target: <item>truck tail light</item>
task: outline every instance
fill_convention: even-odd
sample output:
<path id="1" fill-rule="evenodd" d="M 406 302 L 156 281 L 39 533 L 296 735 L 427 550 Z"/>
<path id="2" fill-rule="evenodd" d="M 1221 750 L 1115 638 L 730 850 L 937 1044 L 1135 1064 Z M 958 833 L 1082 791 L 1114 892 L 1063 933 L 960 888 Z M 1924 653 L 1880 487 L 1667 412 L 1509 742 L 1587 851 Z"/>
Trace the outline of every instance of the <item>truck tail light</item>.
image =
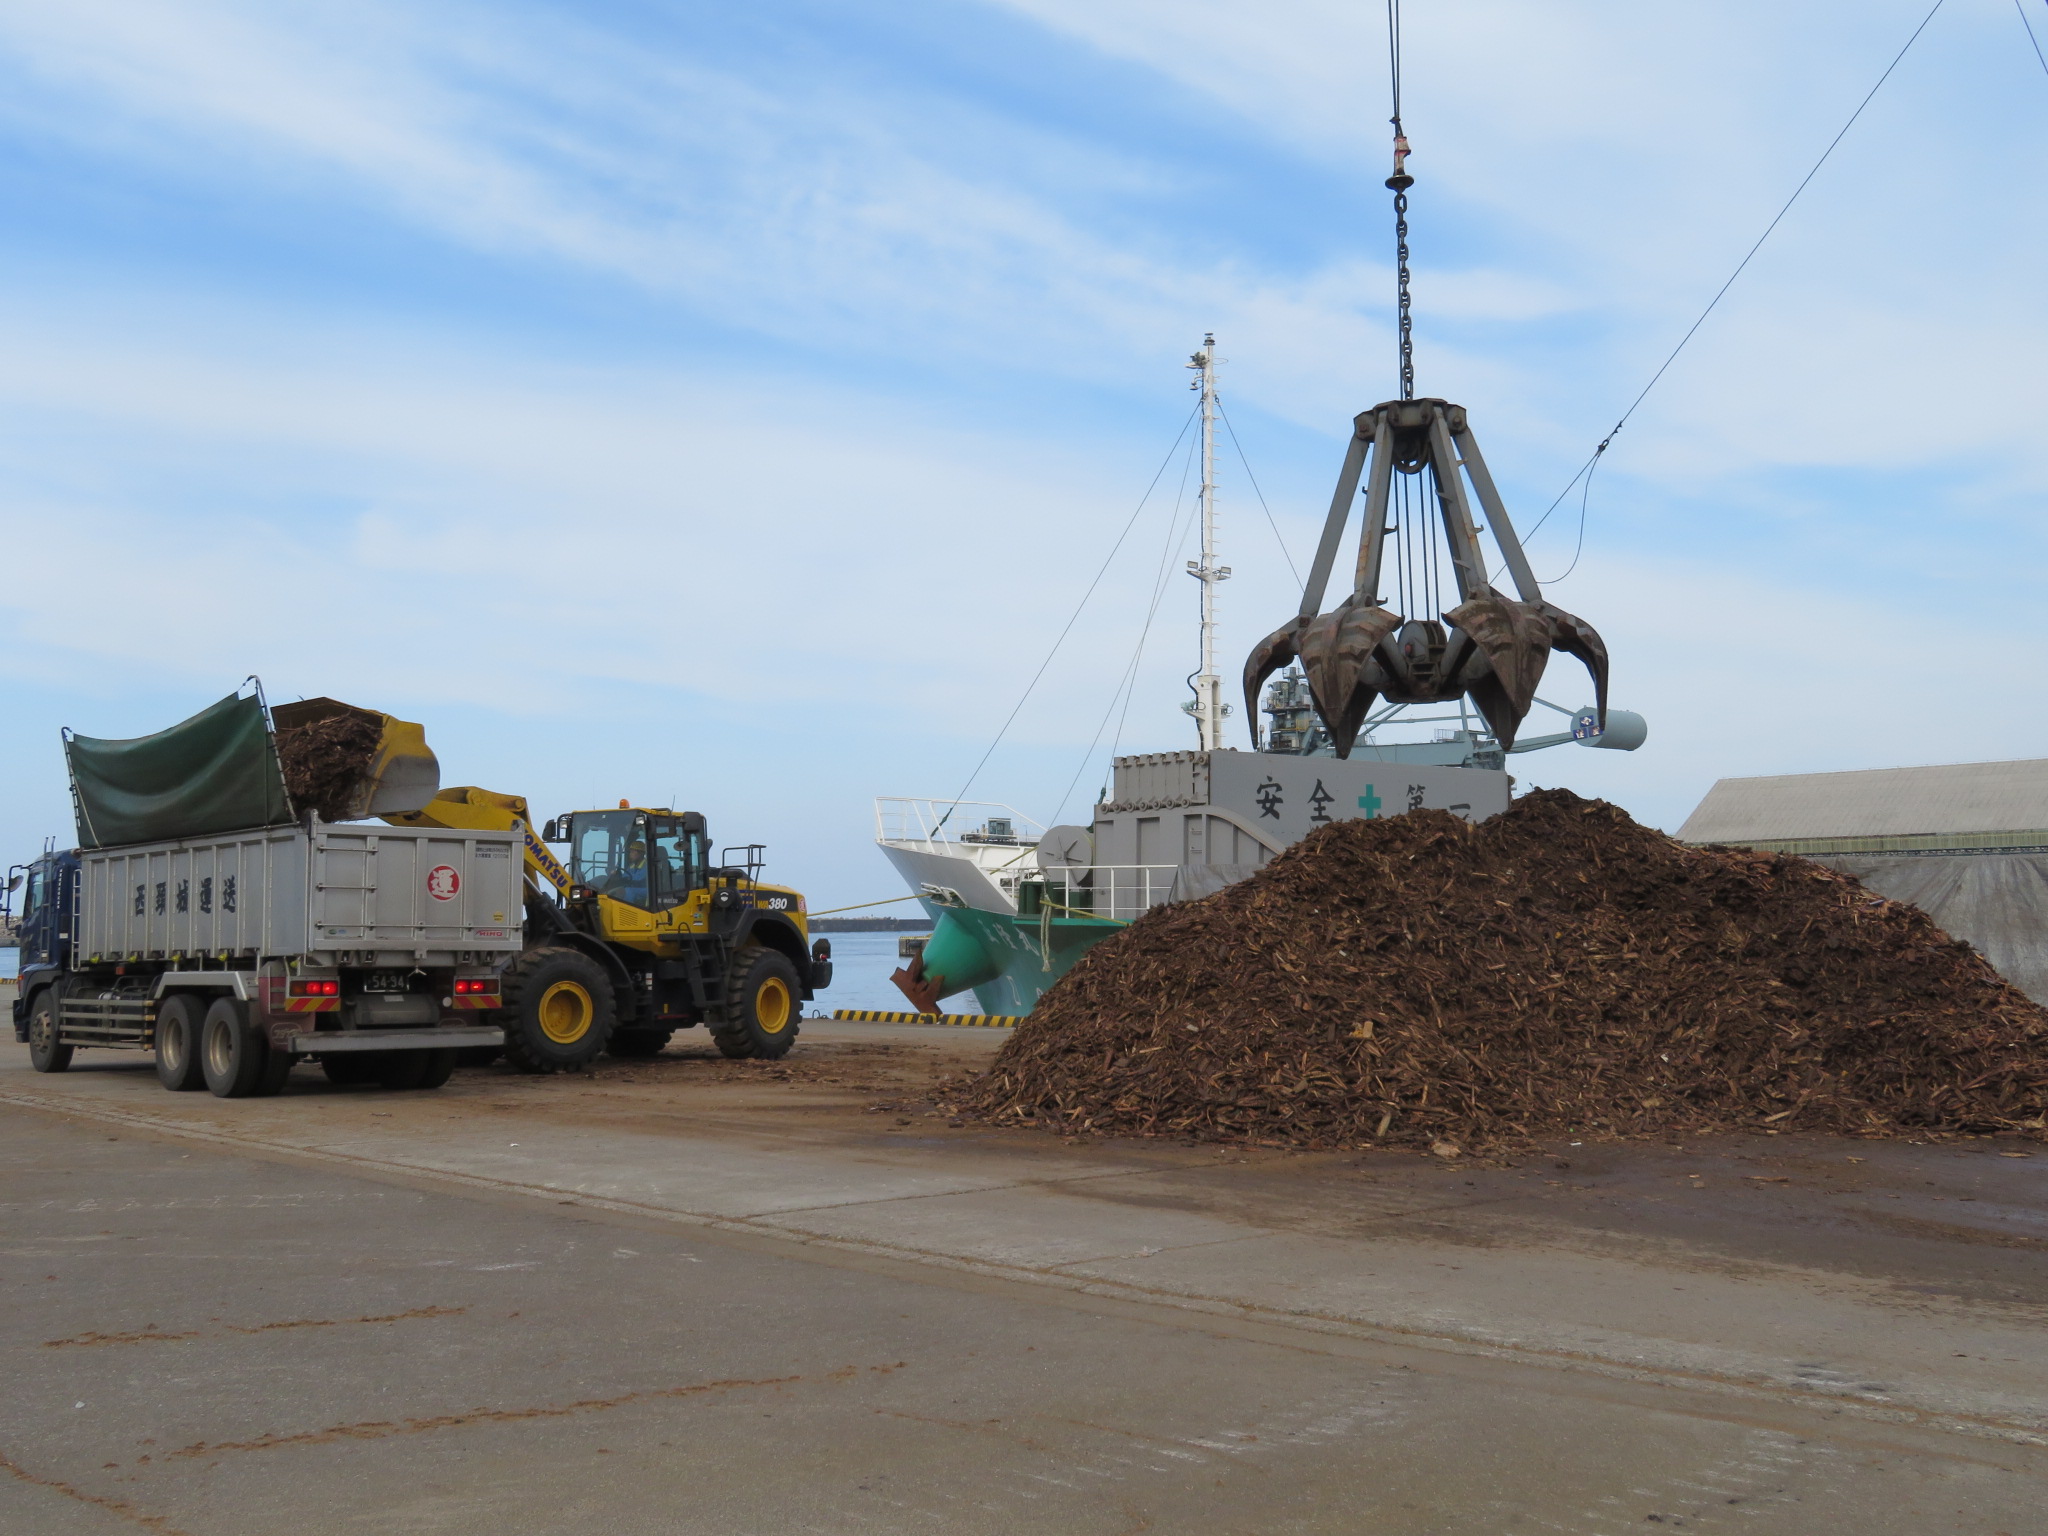
<path id="1" fill-rule="evenodd" d="M 486 995 L 498 993 L 498 984 L 496 978 L 457 978 L 454 983 L 454 993 L 459 996 L 470 995 Z"/>
<path id="2" fill-rule="evenodd" d="M 340 982 L 333 979 L 294 979 L 289 982 L 287 995 L 293 997 L 324 998 L 338 998 L 340 994 Z"/>

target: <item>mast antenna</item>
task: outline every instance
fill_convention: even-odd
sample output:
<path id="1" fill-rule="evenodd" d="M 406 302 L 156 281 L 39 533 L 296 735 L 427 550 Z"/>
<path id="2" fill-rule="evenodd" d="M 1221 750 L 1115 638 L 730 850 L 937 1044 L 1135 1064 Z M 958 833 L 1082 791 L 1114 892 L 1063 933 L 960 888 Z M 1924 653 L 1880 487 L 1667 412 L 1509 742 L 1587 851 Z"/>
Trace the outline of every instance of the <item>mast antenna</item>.
<path id="1" fill-rule="evenodd" d="M 1200 489 L 1201 559 L 1187 562 L 1187 572 L 1201 583 L 1200 670 L 1190 681 L 1195 697 L 1183 706 L 1195 719 L 1201 752 L 1223 749 L 1223 721 L 1230 711 L 1222 701 L 1221 680 L 1215 667 L 1216 585 L 1232 575 L 1229 567 L 1216 564 L 1216 485 L 1214 451 L 1214 430 L 1217 417 L 1216 358 L 1213 333 L 1206 333 L 1201 349 L 1194 353 L 1186 366 L 1199 374 L 1190 387 L 1199 390 L 1201 477 Z"/>

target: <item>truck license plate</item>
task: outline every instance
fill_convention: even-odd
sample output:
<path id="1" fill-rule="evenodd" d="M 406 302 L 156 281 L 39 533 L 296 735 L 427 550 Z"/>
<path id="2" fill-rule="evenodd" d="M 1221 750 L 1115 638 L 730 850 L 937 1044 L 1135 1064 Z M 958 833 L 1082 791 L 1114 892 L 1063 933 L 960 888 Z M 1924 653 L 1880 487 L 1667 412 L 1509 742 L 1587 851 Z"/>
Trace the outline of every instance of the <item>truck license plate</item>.
<path id="1" fill-rule="evenodd" d="M 362 980 L 362 989 L 366 992 L 391 993 L 405 993 L 409 988 L 409 972 L 397 969 L 380 969 L 367 972 Z"/>

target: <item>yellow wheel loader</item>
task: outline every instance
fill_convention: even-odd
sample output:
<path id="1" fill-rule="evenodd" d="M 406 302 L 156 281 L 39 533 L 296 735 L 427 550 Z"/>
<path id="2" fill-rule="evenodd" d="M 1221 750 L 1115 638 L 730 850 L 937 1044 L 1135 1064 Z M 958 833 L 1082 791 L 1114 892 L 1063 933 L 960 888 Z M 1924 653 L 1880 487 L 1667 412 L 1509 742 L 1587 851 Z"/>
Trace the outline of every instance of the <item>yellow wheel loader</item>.
<path id="1" fill-rule="evenodd" d="M 580 1067 L 605 1050 L 619 1057 L 648 1057 L 662 1050 L 676 1029 L 703 1025 L 727 1057 L 774 1059 L 787 1054 L 798 1034 L 801 1005 L 832 979 L 829 940 L 809 944 L 802 896 L 760 881 L 761 844 L 726 849 L 716 864 L 703 815 L 620 803 L 616 809 L 580 811 L 551 820 L 536 834 L 525 799 L 469 786 L 443 790 L 417 811 L 382 813 L 392 825 L 523 831 L 526 858 L 525 947 L 502 974 L 500 1010 L 507 1059 L 524 1071 L 551 1072 Z M 567 861 L 556 858 L 548 843 L 567 845 Z"/>
<path id="2" fill-rule="evenodd" d="M 473 787 L 439 788 L 439 766 L 418 725 L 322 697 L 276 709 L 280 730 L 320 728 L 341 755 L 318 772 L 341 817 L 376 816 L 395 826 L 521 833 L 525 874 L 522 949 L 495 980 L 457 979 L 453 1004 L 491 1012 L 504 1030 L 504 1055 L 521 1070 L 544 1073 L 578 1068 L 608 1049 L 616 1057 L 644 1057 L 659 1053 L 676 1029 L 703 1025 L 727 1057 L 778 1059 L 797 1038 L 801 1005 L 832 979 L 829 940 L 809 945 L 803 899 L 794 891 L 761 883 L 761 844 L 727 849 L 716 864 L 702 814 L 629 805 L 560 816 L 537 831 L 524 798 Z M 566 864 L 547 844 L 568 845 Z"/>

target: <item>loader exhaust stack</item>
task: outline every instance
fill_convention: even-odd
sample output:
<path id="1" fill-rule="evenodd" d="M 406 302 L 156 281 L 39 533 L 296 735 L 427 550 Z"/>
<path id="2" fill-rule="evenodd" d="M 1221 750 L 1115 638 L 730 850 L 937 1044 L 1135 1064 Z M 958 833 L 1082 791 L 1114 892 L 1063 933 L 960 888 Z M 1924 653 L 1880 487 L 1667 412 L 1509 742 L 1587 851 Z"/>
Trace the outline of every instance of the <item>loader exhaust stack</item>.
<path id="1" fill-rule="evenodd" d="M 1254 648 L 1243 671 L 1248 720 L 1257 748 L 1259 692 L 1272 673 L 1298 659 L 1338 757 L 1347 757 L 1375 703 L 1438 703 L 1467 695 L 1503 748 L 1512 747 L 1553 650 L 1580 658 L 1593 677 L 1600 726 L 1605 726 L 1608 674 L 1607 648 L 1590 625 L 1544 600 L 1460 405 L 1428 398 L 1389 401 L 1359 415 L 1297 616 Z M 1351 594 L 1329 613 L 1319 613 L 1361 477 L 1366 480 L 1364 517 Z M 1511 599 L 1492 587 L 1473 509 L 1476 502 L 1517 595 Z M 1409 618 L 1388 605 L 1429 610 L 1446 579 L 1458 602 L 1435 618 Z"/>

